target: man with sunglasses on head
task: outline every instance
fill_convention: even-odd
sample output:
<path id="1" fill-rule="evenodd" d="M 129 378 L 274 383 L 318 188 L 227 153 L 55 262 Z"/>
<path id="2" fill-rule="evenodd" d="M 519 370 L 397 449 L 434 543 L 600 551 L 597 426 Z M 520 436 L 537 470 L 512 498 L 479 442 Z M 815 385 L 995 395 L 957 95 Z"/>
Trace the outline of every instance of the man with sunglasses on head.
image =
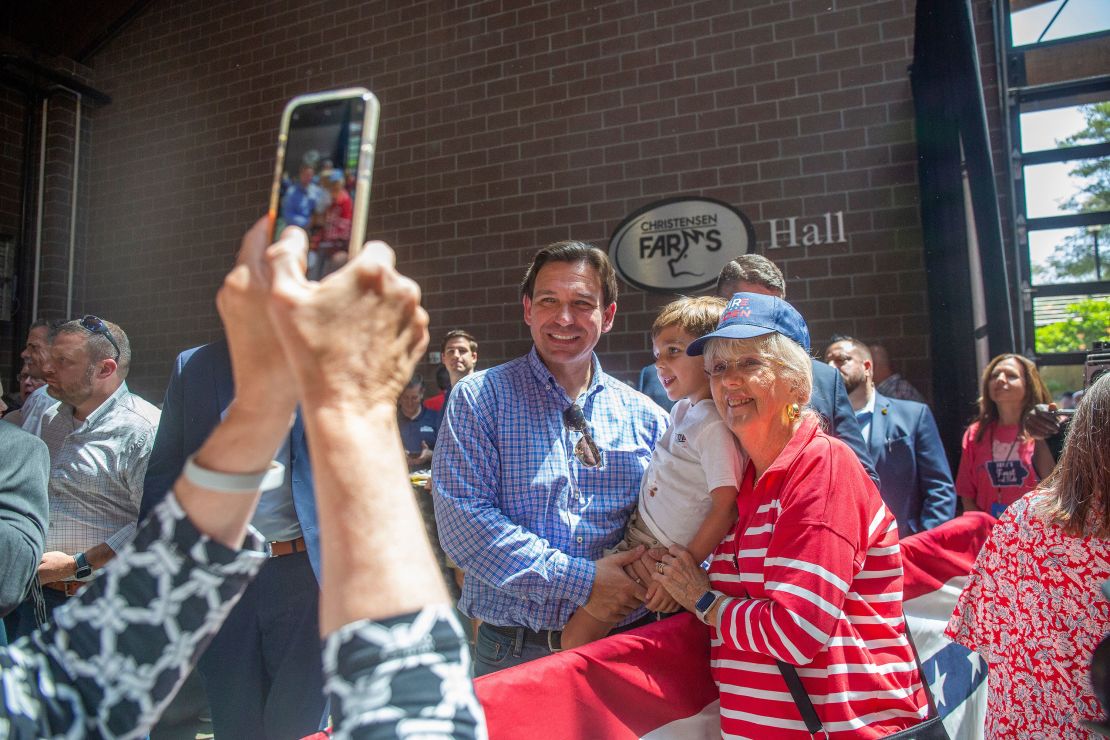
<path id="1" fill-rule="evenodd" d="M 606 253 L 585 243 L 569 241 L 552 244 L 536 254 L 521 285 L 523 312 L 535 346 L 525 357 L 464 377 L 453 387 L 441 425 L 433 465 L 433 490 L 441 545 L 466 574 L 459 608 L 482 623 L 476 640 L 475 671 L 479 676 L 560 650 L 561 629 L 579 607 L 599 620 L 623 627 L 638 623 L 646 589 L 623 570 L 642 555 L 642 548 L 607 556 L 603 553 L 622 538 L 653 448 L 667 427 L 667 415 L 645 396 L 603 372 L 594 350 L 602 335 L 611 329 L 616 311 L 617 280 Z"/>
<path id="2" fill-rule="evenodd" d="M 37 570 L 46 614 L 70 598 L 131 539 L 136 527 L 144 477 L 160 416 L 157 408 L 129 391 L 125 381 L 132 360 L 129 339 L 119 326 L 91 315 L 56 326 L 50 333 L 50 349 L 42 369 L 51 396 L 60 402 L 43 415 L 39 434 L 50 452 L 50 518 L 45 550 Z M 19 630 L 22 635 L 34 629 L 34 620 L 20 617 Z"/>

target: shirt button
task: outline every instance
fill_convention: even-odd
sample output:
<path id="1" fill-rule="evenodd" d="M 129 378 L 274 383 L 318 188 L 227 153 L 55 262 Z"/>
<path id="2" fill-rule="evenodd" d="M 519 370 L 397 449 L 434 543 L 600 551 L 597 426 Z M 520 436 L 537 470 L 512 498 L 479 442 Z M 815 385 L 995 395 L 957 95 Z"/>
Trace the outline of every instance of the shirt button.
<path id="1" fill-rule="evenodd" d="M 577 543 L 581 544 L 582 542 L 583 544 L 584 538 L 581 536 L 577 536 L 576 539 Z"/>

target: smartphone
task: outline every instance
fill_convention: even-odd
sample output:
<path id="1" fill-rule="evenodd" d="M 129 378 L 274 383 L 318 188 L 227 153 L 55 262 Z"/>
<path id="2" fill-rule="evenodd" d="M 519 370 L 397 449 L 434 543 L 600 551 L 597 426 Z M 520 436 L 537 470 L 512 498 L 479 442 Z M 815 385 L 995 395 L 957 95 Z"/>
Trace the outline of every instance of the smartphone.
<path id="1" fill-rule="evenodd" d="M 378 99 L 363 87 L 297 96 L 284 108 L 279 131 L 277 153 L 268 214 L 271 226 L 271 241 L 285 226 L 296 225 L 305 229 L 310 239 L 308 277 L 318 279 L 358 252 L 365 240 L 373 163 L 380 110 Z"/>

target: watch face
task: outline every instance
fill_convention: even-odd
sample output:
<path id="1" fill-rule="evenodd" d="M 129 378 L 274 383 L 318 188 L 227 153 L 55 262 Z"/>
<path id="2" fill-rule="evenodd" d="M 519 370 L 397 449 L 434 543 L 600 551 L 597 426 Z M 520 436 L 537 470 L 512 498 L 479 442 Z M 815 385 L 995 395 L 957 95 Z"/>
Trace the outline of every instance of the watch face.
<path id="1" fill-rule="evenodd" d="M 703 612 L 711 607 L 714 601 L 716 594 L 712 591 L 708 591 L 700 597 L 695 606 L 698 612 Z"/>

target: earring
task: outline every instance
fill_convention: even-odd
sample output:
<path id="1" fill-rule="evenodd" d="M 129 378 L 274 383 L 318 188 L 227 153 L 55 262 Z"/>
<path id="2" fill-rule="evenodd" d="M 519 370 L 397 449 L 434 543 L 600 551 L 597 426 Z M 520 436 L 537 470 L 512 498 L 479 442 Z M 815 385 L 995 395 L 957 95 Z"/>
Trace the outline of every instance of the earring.
<path id="1" fill-rule="evenodd" d="M 786 414 L 788 421 L 792 423 L 798 419 L 801 413 L 800 406 L 796 403 L 791 403 L 786 408 Z"/>

